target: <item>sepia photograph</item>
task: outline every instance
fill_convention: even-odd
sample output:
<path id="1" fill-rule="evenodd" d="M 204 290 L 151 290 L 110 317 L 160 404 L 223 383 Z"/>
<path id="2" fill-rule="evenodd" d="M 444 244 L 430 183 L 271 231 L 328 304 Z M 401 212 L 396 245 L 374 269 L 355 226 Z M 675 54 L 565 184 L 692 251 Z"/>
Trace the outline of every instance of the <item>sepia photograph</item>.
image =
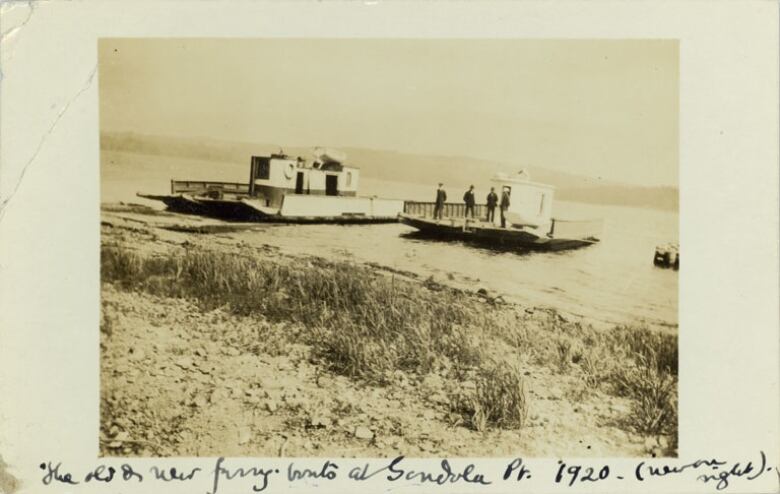
<path id="1" fill-rule="evenodd" d="M 110 457 L 445 457 L 593 457 L 646 458 L 678 456 L 678 346 L 680 59 L 677 39 L 100 38 L 97 75 L 100 157 L 100 455 Z"/>

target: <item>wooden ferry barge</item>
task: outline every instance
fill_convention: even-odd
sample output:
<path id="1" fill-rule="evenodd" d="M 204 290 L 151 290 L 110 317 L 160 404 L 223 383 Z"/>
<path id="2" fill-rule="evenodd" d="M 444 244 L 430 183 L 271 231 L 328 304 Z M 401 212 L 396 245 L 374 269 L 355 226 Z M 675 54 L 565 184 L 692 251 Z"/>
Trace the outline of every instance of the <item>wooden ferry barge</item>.
<path id="1" fill-rule="evenodd" d="M 255 156 L 251 158 L 250 177 L 247 183 L 181 180 L 172 180 L 170 194 L 160 195 L 137 193 L 139 197 L 161 201 L 172 211 L 242 221 L 261 221 L 303 223 L 351 223 L 396 222 L 405 202 L 398 200 L 358 196 L 359 168 L 344 165 L 345 158 L 337 152 L 317 149 L 313 160 L 279 154 L 268 156 Z"/>
<path id="2" fill-rule="evenodd" d="M 555 189 L 549 185 L 531 182 L 526 173 L 513 177 L 498 173 L 492 180 L 500 198 L 504 191 L 509 192 L 510 206 L 503 212 L 505 227 L 501 226 L 501 209 L 497 206 L 493 221 L 487 221 L 487 206 L 476 205 L 473 218 L 465 218 L 465 204 L 444 204 L 440 219 L 434 218 L 435 203 L 406 203 L 404 212 L 400 217 L 401 222 L 435 238 L 473 241 L 501 248 L 516 248 L 540 250 L 561 250 L 582 247 L 598 243 L 603 229 L 603 220 L 567 220 L 552 217 L 552 202 Z"/>

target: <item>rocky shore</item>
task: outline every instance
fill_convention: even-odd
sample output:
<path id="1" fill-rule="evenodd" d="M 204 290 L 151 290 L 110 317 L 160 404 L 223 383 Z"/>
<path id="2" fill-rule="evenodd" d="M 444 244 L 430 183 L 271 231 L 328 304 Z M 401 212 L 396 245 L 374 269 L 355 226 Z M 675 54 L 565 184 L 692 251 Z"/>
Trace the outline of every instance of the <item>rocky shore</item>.
<path id="1" fill-rule="evenodd" d="M 270 245 L 248 245 L 230 233 L 248 226 L 173 215 L 141 208 L 114 205 L 103 207 L 102 226 L 101 423 L 100 452 L 108 456 L 327 456 L 340 457 L 415 456 L 644 456 L 676 455 L 677 336 L 661 335 L 643 328 L 598 329 L 552 309 L 509 304 L 486 290 L 467 291 L 378 264 L 350 266 L 311 256 L 291 256 Z M 279 271 L 290 281 L 321 277 L 333 289 L 368 288 L 393 298 L 408 313 L 420 310 L 419 323 L 435 341 L 415 340 L 418 320 L 376 307 L 337 316 L 331 295 L 318 297 L 317 287 L 300 287 L 310 297 L 298 312 L 284 310 L 285 299 L 259 301 L 231 276 L 212 273 L 214 263 L 227 263 L 226 271 L 256 267 L 268 277 Z M 427 309 L 434 315 L 443 296 L 442 311 L 455 300 L 463 313 L 452 316 L 452 324 L 441 328 L 426 319 Z M 403 319 L 408 335 L 375 334 L 384 317 Z M 197 288 L 196 277 L 209 275 L 220 284 L 210 292 Z M 286 288 L 275 292 L 294 300 L 294 290 Z M 355 276 L 336 277 L 333 273 L 352 270 Z M 368 352 L 372 344 L 382 351 Z M 184 280 L 188 289 L 175 286 Z"/>

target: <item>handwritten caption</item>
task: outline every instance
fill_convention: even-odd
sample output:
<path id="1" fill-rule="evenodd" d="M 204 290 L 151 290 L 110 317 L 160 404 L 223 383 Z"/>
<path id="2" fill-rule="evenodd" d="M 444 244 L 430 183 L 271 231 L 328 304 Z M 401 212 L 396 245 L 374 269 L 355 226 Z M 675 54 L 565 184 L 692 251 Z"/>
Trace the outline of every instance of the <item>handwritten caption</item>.
<path id="1" fill-rule="evenodd" d="M 352 482 L 364 482 L 372 479 L 395 483 L 438 486 L 458 484 L 462 485 L 487 486 L 496 483 L 528 483 L 535 477 L 550 485 L 573 488 L 579 485 L 604 483 L 608 481 L 650 483 L 672 478 L 682 478 L 710 485 L 714 490 L 721 491 L 738 482 L 751 482 L 763 476 L 776 474 L 780 481 L 780 468 L 769 466 L 765 453 L 761 451 L 755 458 L 734 462 L 715 458 L 701 459 L 691 462 L 638 461 L 632 468 L 618 467 L 603 464 L 559 460 L 555 468 L 534 466 L 522 458 L 515 458 L 497 471 L 495 467 L 445 459 L 436 462 L 434 467 L 413 467 L 403 455 L 388 461 L 375 461 L 355 464 L 356 460 L 325 460 L 315 468 L 298 466 L 294 460 L 284 467 L 243 466 L 231 465 L 231 461 L 221 456 L 207 467 L 184 468 L 161 464 L 142 468 L 127 461 L 117 465 L 101 464 L 86 473 L 73 473 L 61 462 L 45 461 L 39 464 L 42 485 L 66 484 L 72 486 L 94 483 L 114 484 L 183 483 L 203 484 L 205 494 L 219 494 L 229 484 L 233 493 L 241 481 L 248 492 L 273 492 L 275 487 L 298 482 L 326 482 L 345 479 Z M 246 463 L 234 459 L 234 463 Z"/>

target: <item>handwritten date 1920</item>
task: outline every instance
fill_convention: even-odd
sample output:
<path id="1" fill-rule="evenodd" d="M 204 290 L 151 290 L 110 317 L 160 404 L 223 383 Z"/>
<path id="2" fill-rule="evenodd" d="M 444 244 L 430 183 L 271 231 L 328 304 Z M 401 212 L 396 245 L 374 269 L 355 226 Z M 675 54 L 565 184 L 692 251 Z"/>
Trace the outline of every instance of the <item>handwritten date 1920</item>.
<path id="1" fill-rule="evenodd" d="M 564 483 L 568 481 L 568 485 L 572 486 L 577 482 L 597 482 L 609 478 L 610 473 L 609 466 L 605 465 L 601 467 L 598 471 L 592 467 L 584 467 L 580 465 L 568 465 L 560 460 L 558 461 L 559 467 L 555 479 L 555 483 Z"/>

